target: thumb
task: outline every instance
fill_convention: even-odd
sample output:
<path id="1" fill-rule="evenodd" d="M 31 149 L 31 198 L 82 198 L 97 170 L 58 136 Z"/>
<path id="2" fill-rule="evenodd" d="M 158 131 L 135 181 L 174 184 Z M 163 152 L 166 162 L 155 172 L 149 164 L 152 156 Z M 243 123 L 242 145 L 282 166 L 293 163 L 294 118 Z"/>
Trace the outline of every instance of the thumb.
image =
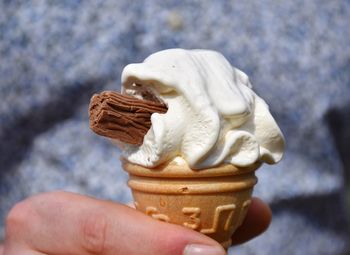
<path id="1" fill-rule="evenodd" d="M 29 247 L 35 251 L 47 254 L 96 254 L 100 255 L 131 254 L 162 254 L 166 255 L 189 254 L 211 254 L 220 255 L 225 253 L 222 247 L 215 241 L 201 234 L 183 227 L 154 220 L 154 219 L 126 206 L 107 201 L 103 201 L 67 192 L 55 192 L 38 195 L 21 202 L 12 209 L 7 219 L 7 236 L 5 246 L 16 243 Z"/>

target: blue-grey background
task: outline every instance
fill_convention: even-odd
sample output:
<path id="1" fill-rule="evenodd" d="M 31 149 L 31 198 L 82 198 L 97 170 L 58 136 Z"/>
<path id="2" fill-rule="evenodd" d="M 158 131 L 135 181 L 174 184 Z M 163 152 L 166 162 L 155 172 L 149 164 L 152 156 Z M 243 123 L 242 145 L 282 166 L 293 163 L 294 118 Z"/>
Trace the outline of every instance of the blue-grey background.
<path id="1" fill-rule="evenodd" d="M 267 101 L 286 138 L 287 148 L 283 161 L 279 165 L 262 167 L 258 172 L 259 182 L 254 193 L 270 203 L 274 214 L 272 224 L 266 233 L 252 241 L 229 251 L 235 254 L 345 254 L 349 247 L 349 211 L 346 207 L 346 190 L 349 182 L 350 160 L 350 1 L 321 1 L 175 1 L 152 0 L 146 1 L 115 0 L 99 1 L 58 0 L 54 1 L 12 1 L 0 0 L 0 222 L 2 223 L 8 210 L 18 201 L 38 192 L 62 189 L 127 203 L 131 197 L 125 181 L 128 176 L 120 169 L 119 151 L 105 139 L 89 131 L 87 111 L 89 99 L 93 93 L 108 89 L 119 90 L 121 69 L 128 63 L 141 61 L 151 53 L 167 48 L 205 48 L 217 50 L 224 54 L 232 64 L 248 74 L 257 93 Z M 3 224 L 0 225 L 0 239 L 3 238 Z"/>

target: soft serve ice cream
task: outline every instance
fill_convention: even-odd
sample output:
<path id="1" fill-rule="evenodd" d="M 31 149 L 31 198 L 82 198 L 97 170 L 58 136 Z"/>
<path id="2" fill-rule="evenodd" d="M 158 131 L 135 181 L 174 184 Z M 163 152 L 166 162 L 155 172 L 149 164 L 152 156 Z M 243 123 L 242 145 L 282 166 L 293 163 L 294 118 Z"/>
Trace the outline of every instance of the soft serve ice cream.
<path id="1" fill-rule="evenodd" d="M 141 145 L 122 144 L 124 156 L 129 162 L 151 168 L 171 160 L 186 163 L 193 169 L 211 168 L 226 163 L 241 167 L 249 166 L 257 162 L 276 163 L 281 159 L 284 148 L 284 139 L 280 130 L 270 113 L 267 104 L 254 92 L 246 74 L 234 67 L 218 52 L 207 50 L 195 50 L 169 49 L 152 54 L 142 63 L 130 64 L 125 67 L 122 74 L 122 81 L 123 93 L 138 98 L 163 102 L 167 105 L 168 109 L 166 113 L 154 113 L 151 117 L 151 126 L 145 136 Z"/>

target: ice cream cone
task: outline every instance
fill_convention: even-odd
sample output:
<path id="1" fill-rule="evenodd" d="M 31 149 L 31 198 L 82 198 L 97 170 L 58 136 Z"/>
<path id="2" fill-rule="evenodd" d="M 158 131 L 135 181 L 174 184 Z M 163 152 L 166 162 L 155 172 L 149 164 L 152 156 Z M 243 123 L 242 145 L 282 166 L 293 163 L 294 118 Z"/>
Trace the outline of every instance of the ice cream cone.
<path id="1" fill-rule="evenodd" d="M 155 219 L 184 226 L 209 236 L 218 241 L 225 248 L 230 247 L 232 234 L 242 223 L 251 202 L 251 195 L 256 181 L 255 172 L 263 161 L 272 165 L 281 159 L 284 149 L 283 135 L 269 111 L 268 105 L 253 91 L 248 76 L 238 69 L 232 66 L 224 56 L 217 52 L 209 50 L 200 50 L 169 49 L 152 54 L 141 63 L 128 64 L 123 70 L 121 78 L 122 84 L 122 93 L 104 92 L 92 98 L 90 106 L 90 128 L 98 134 L 111 138 L 118 143 L 123 152 L 123 167 L 130 175 L 128 184 L 132 190 L 136 208 Z M 250 167 L 238 167 L 234 165 L 244 165 Z M 168 163 L 161 163 L 170 159 Z"/>
<path id="2" fill-rule="evenodd" d="M 216 240 L 226 249 L 231 245 L 231 237 L 234 232 L 242 222 L 245 216 L 251 200 L 251 196 L 253 188 L 257 181 L 255 175 L 255 171 L 261 164 L 256 164 L 246 168 L 239 168 L 229 164 L 224 164 L 213 168 L 197 170 L 192 170 L 185 164 L 180 164 L 175 161 L 153 168 L 147 168 L 131 163 L 122 158 L 123 167 L 129 174 L 129 179 L 128 184 L 132 191 L 135 203 L 136 209 L 158 220 L 181 225 L 197 231 L 206 235 Z"/>

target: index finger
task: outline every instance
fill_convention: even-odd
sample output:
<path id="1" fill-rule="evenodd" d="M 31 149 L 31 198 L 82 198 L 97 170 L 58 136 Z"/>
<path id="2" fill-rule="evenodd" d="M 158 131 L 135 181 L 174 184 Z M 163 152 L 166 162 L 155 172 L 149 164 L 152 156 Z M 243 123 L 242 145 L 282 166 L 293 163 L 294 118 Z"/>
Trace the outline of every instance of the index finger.
<path id="1" fill-rule="evenodd" d="M 44 254 L 97 254 L 101 255 L 132 254 L 158 254 L 169 255 L 182 254 L 186 245 L 199 244 L 214 247 L 218 250 L 223 250 L 217 242 L 199 233 L 183 227 L 154 220 L 150 217 L 126 206 L 111 202 L 105 201 L 65 192 L 45 194 L 32 198 L 18 206 L 13 216 L 9 216 L 9 228 L 6 233 L 10 236 L 6 245 L 13 243 L 18 243 Z"/>

